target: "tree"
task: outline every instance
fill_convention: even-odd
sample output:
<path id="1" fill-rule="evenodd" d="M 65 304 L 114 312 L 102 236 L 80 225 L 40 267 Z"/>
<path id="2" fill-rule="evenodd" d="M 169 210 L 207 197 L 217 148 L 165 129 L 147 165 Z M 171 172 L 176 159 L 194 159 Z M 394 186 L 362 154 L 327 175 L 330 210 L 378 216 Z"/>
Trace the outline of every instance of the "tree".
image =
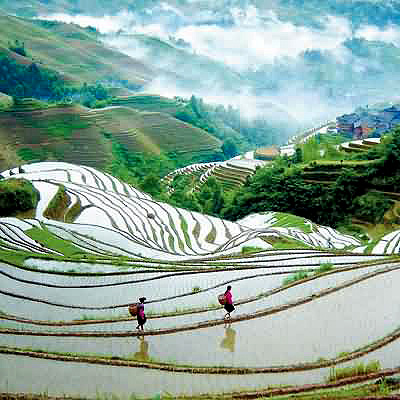
<path id="1" fill-rule="evenodd" d="M 146 175 L 140 185 L 141 190 L 151 195 L 152 196 L 156 196 L 160 194 L 162 189 L 161 190 L 160 178 L 156 176 L 157 175 L 150 173 L 152 174 Z"/>
<path id="2" fill-rule="evenodd" d="M 13 45 L 10 41 L 9 44 L 9 50 L 10 50 L 22 56 L 26 57 L 27 55 L 27 53 L 25 49 L 25 45 L 24 42 L 20 41 L 17 39 L 16 38 Z"/>
<path id="3" fill-rule="evenodd" d="M 393 176 L 393 172 L 399 168 L 400 162 L 400 127 L 397 127 L 393 132 L 391 139 L 387 145 L 386 150 L 384 157 L 384 171 Z"/>
<path id="4" fill-rule="evenodd" d="M 238 153 L 238 149 L 236 144 L 233 140 L 229 138 L 230 139 L 225 140 L 222 145 L 221 148 L 227 160 L 237 155 Z"/>
<path id="5" fill-rule="evenodd" d="M 303 156 L 301 148 L 297 147 L 296 147 L 294 156 L 293 157 L 293 162 L 296 163 L 302 163 L 303 161 Z"/>

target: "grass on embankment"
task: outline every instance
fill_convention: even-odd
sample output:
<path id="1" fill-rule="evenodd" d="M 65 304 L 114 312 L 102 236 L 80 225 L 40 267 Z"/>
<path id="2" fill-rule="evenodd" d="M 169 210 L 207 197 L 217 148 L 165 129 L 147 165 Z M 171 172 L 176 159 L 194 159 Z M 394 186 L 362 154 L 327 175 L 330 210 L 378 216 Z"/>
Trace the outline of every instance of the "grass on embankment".
<path id="1" fill-rule="evenodd" d="M 51 200 L 47 207 L 42 214 L 47 218 L 52 219 L 59 221 L 64 221 L 64 216 L 68 207 L 70 203 L 70 199 L 66 192 L 65 186 L 60 185 L 55 196 Z"/>
<path id="2" fill-rule="evenodd" d="M 284 237 L 283 235 L 279 237 L 269 236 L 263 237 L 263 240 L 268 243 L 272 245 L 274 250 L 282 250 L 289 249 L 287 250 L 300 249 L 309 249 L 313 247 L 299 240 L 287 237 Z"/>
<path id="3" fill-rule="evenodd" d="M 284 279 L 283 284 L 285 286 L 295 282 L 301 280 L 308 278 L 313 275 L 315 276 L 318 275 L 331 271 L 334 269 L 334 265 L 330 263 L 324 263 L 320 264 L 319 268 L 313 271 L 311 276 L 311 271 L 300 271 L 292 275 L 291 275 Z"/>
<path id="4" fill-rule="evenodd" d="M 357 384 L 353 386 L 345 385 L 342 387 L 330 389 L 323 389 L 296 394 L 262 397 L 257 398 L 261 400 L 322 400 L 320 399 L 329 400 L 374 399 L 379 400 L 383 396 L 398 395 L 398 386 L 389 386 L 385 384 L 380 384 L 370 383 L 362 385 Z M 211 395 L 209 399 L 212 399 Z M 194 397 L 192 400 L 196 400 Z"/>
<path id="5" fill-rule="evenodd" d="M 63 254 L 64 255 L 70 257 L 78 255 L 83 255 L 87 253 L 85 251 L 75 246 L 68 241 L 61 239 L 54 235 L 47 229 L 41 229 L 34 227 L 24 232 L 34 240 L 46 247 L 53 250 Z"/>
<path id="6" fill-rule="evenodd" d="M 328 378 L 328 382 L 331 382 L 350 377 L 366 375 L 373 372 L 377 372 L 381 369 L 379 361 L 370 361 L 365 365 L 361 362 L 356 364 L 352 366 L 344 367 L 335 367 L 330 370 L 330 373 Z"/>
<path id="7" fill-rule="evenodd" d="M 271 226 L 275 227 L 296 228 L 300 230 L 305 233 L 312 233 L 312 223 L 304 218 L 292 214 L 280 212 L 275 212 L 274 217 L 277 221 Z"/>

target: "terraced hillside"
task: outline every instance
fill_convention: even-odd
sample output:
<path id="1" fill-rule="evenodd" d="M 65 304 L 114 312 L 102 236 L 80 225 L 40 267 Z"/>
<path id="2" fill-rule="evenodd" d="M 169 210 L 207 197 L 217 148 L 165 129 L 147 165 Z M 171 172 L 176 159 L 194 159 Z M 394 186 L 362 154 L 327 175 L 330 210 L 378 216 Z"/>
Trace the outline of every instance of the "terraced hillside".
<path id="1" fill-rule="evenodd" d="M 260 160 L 250 159 L 241 159 L 236 157 L 230 160 L 222 162 L 200 163 L 192 164 L 174 171 L 165 176 L 164 181 L 169 186 L 175 177 L 180 175 L 191 176 L 197 181 L 196 188 L 197 189 L 212 176 L 228 190 L 236 188 L 244 184 L 249 176 L 253 175 L 257 167 L 265 166 L 266 162 Z"/>
<path id="2" fill-rule="evenodd" d="M 352 141 L 343 143 L 340 145 L 340 149 L 345 151 L 348 152 L 364 152 L 369 150 L 381 142 L 381 138 L 368 138 L 364 139 L 356 140 Z"/>
<path id="3" fill-rule="evenodd" d="M 4 169 L 21 162 L 17 160 L 34 161 L 53 159 L 102 168 L 112 159 L 111 145 L 104 137 L 105 133 L 109 134 L 118 142 L 125 145 L 130 152 L 145 151 L 158 154 L 161 150 L 166 152 L 175 150 L 190 159 L 194 157 L 201 158 L 220 149 L 220 141 L 202 130 L 175 119 L 165 114 L 155 113 L 144 113 L 121 107 L 91 110 L 81 106 L 74 106 L 70 105 L 45 108 L 38 107 L 28 102 L 24 102 L 24 106 L 0 112 L 0 142 L 4 145 L 0 167 Z"/>
<path id="4" fill-rule="evenodd" d="M 92 168 L 63 163 L 28 164 L 1 173 L 5 179 L 26 178 L 41 192 L 40 200 L 30 219 L 10 217 L 0 219 L 0 365 L 5 365 L 0 378 L 0 393 L 46 393 L 50 396 L 76 396 L 94 398 L 112 393 L 122 398 L 225 393 L 228 398 L 259 397 L 329 388 L 400 373 L 397 356 L 400 336 L 396 304 L 400 265 L 397 258 L 382 254 L 395 251 L 396 246 L 382 247 L 380 254 L 362 254 L 358 239 L 295 217 L 278 213 L 252 215 L 234 223 L 172 207 L 152 200 L 149 196 Z M 127 306 L 143 295 L 147 297 L 145 308 L 148 319 L 143 334 L 135 329 L 136 323 L 128 313 Z M 229 321 L 223 319 L 224 311 L 216 299 L 228 284 L 232 285 L 236 309 Z M 302 243 L 302 248 L 279 250 L 273 246 L 289 239 Z M 356 368 L 360 375 L 340 382 L 336 378 Z M 245 246 L 257 246 L 258 252 L 243 255 L 239 250 Z M 398 232 L 391 238 L 398 244 Z M 50 216 L 57 208 L 57 218 Z"/>
<path id="5" fill-rule="evenodd" d="M 141 111 L 162 112 L 167 113 L 171 115 L 175 115 L 177 111 L 181 108 L 179 102 L 175 100 L 166 97 L 153 94 L 138 94 L 140 95 L 120 96 L 112 100 L 111 105 L 130 107 Z"/>
<path id="6" fill-rule="evenodd" d="M 42 23 L 38 20 L 36 23 L 26 19 L 0 14 L 0 55 L 12 56 L 18 63 L 29 64 L 34 61 L 41 67 L 48 68 L 61 74 L 65 80 L 81 84 L 85 82 L 93 82 L 112 79 L 125 80 L 132 85 L 139 86 L 148 81 L 154 76 L 153 70 L 139 61 L 125 55 L 113 49 L 106 47 L 89 32 L 75 25 L 47 22 Z M 24 44 L 27 52 L 27 57 L 21 56 L 8 50 L 9 43 L 14 43 L 15 39 Z"/>
<path id="7" fill-rule="evenodd" d="M 106 109 L 92 110 L 85 118 L 93 121 L 103 131 L 109 133 L 121 143 L 127 146 L 128 149 L 138 149 L 158 153 L 161 151 L 167 152 L 172 151 L 179 153 L 187 154 L 187 158 L 190 159 L 192 154 L 201 153 L 207 154 L 220 149 L 221 142 L 217 139 L 203 130 L 186 123 L 178 120 L 166 114 L 157 112 L 142 112 L 126 107 L 111 107 Z"/>

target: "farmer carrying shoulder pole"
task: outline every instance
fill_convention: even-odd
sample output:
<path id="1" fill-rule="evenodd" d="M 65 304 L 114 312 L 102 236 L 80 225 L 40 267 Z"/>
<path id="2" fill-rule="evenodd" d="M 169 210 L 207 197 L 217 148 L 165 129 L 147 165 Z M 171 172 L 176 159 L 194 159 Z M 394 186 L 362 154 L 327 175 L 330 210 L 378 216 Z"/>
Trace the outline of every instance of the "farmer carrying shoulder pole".
<path id="1" fill-rule="evenodd" d="M 235 308 L 233 304 L 232 294 L 231 293 L 231 288 L 233 288 L 229 285 L 228 287 L 227 285 L 227 289 L 224 294 L 225 300 L 224 308 L 227 312 L 228 313 L 224 316 L 224 320 L 226 318 L 230 318 L 230 314 Z"/>

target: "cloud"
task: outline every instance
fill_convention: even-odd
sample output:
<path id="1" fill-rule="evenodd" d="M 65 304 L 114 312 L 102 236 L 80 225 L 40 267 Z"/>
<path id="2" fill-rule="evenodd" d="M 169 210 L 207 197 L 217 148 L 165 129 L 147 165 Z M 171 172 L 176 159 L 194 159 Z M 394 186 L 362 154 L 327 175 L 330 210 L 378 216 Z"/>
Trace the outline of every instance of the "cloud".
<path id="1" fill-rule="evenodd" d="M 132 12 L 121 12 L 113 16 L 94 17 L 83 15 L 56 14 L 41 16 L 40 18 L 74 23 L 83 26 L 94 26 L 103 34 L 115 33 L 121 30 L 127 33 L 140 33 L 166 39 L 170 36 L 183 39 L 190 43 L 195 52 L 225 63 L 240 70 L 267 63 L 272 63 L 276 58 L 289 57 L 295 57 L 307 49 L 329 50 L 338 54 L 343 51 L 341 43 L 352 35 L 349 22 L 344 18 L 329 16 L 321 20 L 322 25 L 321 29 L 297 25 L 290 22 L 280 20 L 272 11 L 262 13 L 253 6 L 229 9 L 223 14 L 202 10 L 196 15 L 185 15 L 179 10 L 166 2 L 162 2 L 145 16 L 136 14 Z"/>
<path id="2" fill-rule="evenodd" d="M 123 30 L 131 29 L 131 26 L 135 19 L 133 14 L 128 12 L 121 12 L 116 15 L 111 16 L 95 17 L 90 16 L 86 15 L 72 15 L 60 13 L 56 14 L 46 15 L 42 15 L 37 18 L 43 19 L 59 21 L 67 23 L 73 23 L 83 27 L 91 26 L 96 28 L 102 33 L 114 33 L 122 29 Z"/>
<path id="3" fill-rule="evenodd" d="M 181 38 L 190 43 L 193 49 L 198 53 L 223 62 L 238 69 L 252 68 L 256 65 L 271 63 L 277 58 L 288 57 L 296 57 L 306 49 L 330 50 L 338 52 L 342 47 L 342 43 L 351 36 L 351 30 L 349 22 L 345 18 L 327 17 L 323 20 L 323 29 L 319 29 L 295 25 L 289 22 L 281 21 L 274 14 L 270 13 L 266 16 L 261 16 L 254 7 L 250 7 L 245 10 L 235 9 L 231 10 L 234 22 L 232 26 L 227 27 L 218 25 L 189 25 L 179 28 L 175 34 L 176 38 Z"/>
<path id="4" fill-rule="evenodd" d="M 342 17 L 326 16 L 320 18 L 318 26 L 299 25 L 279 18 L 273 11 L 263 11 L 253 6 L 225 8 L 199 8 L 191 14 L 190 8 L 175 8 L 166 0 L 141 12 L 121 12 L 113 16 L 91 17 L 82 15 L 72 16 L 60 14 L 45 17 L 49 19 L 75 23 L 84 26 L 91 25 L 106 35 L 105 42 L 133 57 L 149 63 L 158 70 L 158 76 L 145 90 L 170 97 L 176 96 L 189 97 L 193 94 L 204 98 L 207 102 L 231 105 L 240 108 L 242 113 L 249 117 L 268 114 L 269 104 L 274 104 L 279 108 L 284 109 L 299 121 L 322 120 L 351 110 L 353 97 L 345 97 L 348 92 L 355 93 L 348 81 L 348 71 L 353 70 L 356 77 L 374 65 L 375 60 L 371 59 L 366 63 L 352 54 L 342 43 L 354 37 L 350 21 Z M 149 50 L 144 43 L 128 35 L 141 33 L 167 40 L 170 36 L 189 42 L 192 48 L 186 48 L 188 60 L 192 61 L 185 64 L 185 57 L 174 52 Z M 314 84 L 313 65 L 305 60 L 304 53 L 308 50 L 318 50 L 328 61 L 327 65 L 331 70 L 323 71 L 328 78 L 332 77 L 333 87 L 339 95 L 333 99 L 327 95 L 332 83 L 321 80 L 321 88 Z M 371 40 L 381 40 L 400 45 L 400 28 L 389 26 L 383 30 L 373 26 L 364 26 L 356 31 L 355 36 Z M 224 69 L 222 74 L 212 74 L 213 68 L 204 68 L 200 58 L 191 57 L 190 50 L 232 67 Z M 271 85 L 264 85 L 256 76 L 262 76 L 262 71 Z M 353 101 L 368 102 L 368 98 L 364 95 Z M 248 69 L 257 71 L 250 82 Z M 127 35 L 114 35 L 122 29 Z M 214 71 L 223 70 L 219 64 Z"/>
<path id="5" fill-rule="evenodd" d="M 388 25 L 385 29 L 380 29 L 379 27 L 370 25 L 365 25 L 358 29 L 355 34 L 355 37 L 361 38 L 365 39 L 369 41 L 380 41 L 392 44 L 400 48 L 400 27 L 392 25 Z"/>

